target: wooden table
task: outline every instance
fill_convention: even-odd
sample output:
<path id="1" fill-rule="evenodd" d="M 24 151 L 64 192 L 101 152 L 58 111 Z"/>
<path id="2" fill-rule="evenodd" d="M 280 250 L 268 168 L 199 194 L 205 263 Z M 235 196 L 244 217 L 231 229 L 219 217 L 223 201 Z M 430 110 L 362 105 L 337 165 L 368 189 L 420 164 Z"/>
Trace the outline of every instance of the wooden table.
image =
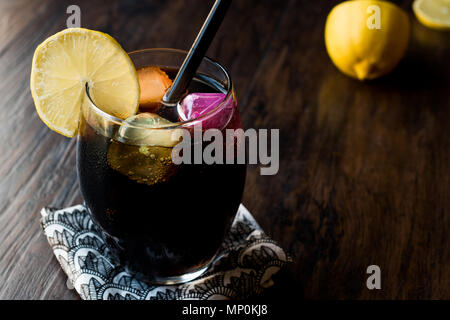
<path id="1" fill-rule="evenodd" d="M 235 0 L 208 54 L 229 68 L 237 91 L 245 128 L 280 128 L 280 170 L 276 176 L 260 176 L 258 166 L 249 166 L 243 201 L 267 233 L 279 242 L 293 257 L 293 263 L 277 277 L 277 285 L 266 293 L 268 297 L 359 299 L 450 299 L 450 125 L 450 33 L 431 31 L 419 25 L 411 13 L 411 1 L 395 1 L 409 12 L 413 27 L 410 49 L 399 67 L 387 77 L 367 83 L 355 81 L 339 73 L 326 54 L 323 37 L 325 19 L 335 1 L 265 1 Z M 36 114 L 29 90 L 29 76 L 33 51 L 41 41 L 65 27 L 67 16 L 66 9 L 71 3 L 80 5 L 82 26 L 110 33 L 128 51 L 150 47 L 170 47 L 188 49 L 211 5 L 200 0 L 144 1 L 67 1 L 46 0 L 42 1 L 4 0 L 0 2 L 0 94 L 1 100 L 0 119 L 0 299 L 78 299 L 76 293 L 67 289 L 66 279 L 38 225 L 42 206 L 68 206 L 81 202 L 75 167 L 75 139 L 70 140 L 50 131 Z M 366 269 L 371 263 L 381 267 L 382 290 L 368 290 Z"/>

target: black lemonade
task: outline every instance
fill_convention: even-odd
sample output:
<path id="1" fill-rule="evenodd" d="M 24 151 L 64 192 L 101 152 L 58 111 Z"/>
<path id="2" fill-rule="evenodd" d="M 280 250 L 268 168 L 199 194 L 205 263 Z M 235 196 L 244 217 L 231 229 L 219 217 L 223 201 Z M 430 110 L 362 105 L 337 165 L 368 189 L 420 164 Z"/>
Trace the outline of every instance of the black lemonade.
<path id="1" fill-rule="evenodd" d="M 245 181 L 246 169 L 245 164 L 185 164 L 175 165 L 171 159 L 172 148 L 159 146 L 140 146 L 126 143 L 102 134 L 89 123 L 82 114 L 80 121 L 77 155 L 78 177 L 82 195 L 94 221 L 100 226 L 109 246 L 123 265 L 135 273 L 154 278 L 182 275 L 199 269 L 207 265 L 218 251 L 237 211 L 242 195 Z M 202 75 L 194 78 L 187 92 L 211 92 L 222 93 L 226 92 L 219 82 Z M 235 104 L 229 121 L 221 130 L 242 128 L 239 111 Z M 170 77 L 174 77 L 174 70 L 165 70 Z M 177 116 L 164 114 L 166 118 Z"/>

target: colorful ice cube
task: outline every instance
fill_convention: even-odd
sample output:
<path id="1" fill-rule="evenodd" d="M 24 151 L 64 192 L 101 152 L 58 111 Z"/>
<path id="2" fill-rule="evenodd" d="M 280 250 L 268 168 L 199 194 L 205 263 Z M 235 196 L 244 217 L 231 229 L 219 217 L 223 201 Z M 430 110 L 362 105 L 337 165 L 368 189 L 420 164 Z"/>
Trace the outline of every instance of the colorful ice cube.
<path id="1" fill-rule="evenodd" d="M 178 104 L 178 112 L 181 120 L 184 121 L 196 119 L 201 117 L 203 118 L 199 119 L 203 129 L 215 128 L 220 129 L 224 128 L 231 118 L 233 112 L 234 102 L 231 95 L 227 97 L 224 93 L 190 93 Z M 215 112 L 213 111 L 223 103 L 223 105 Z"/>

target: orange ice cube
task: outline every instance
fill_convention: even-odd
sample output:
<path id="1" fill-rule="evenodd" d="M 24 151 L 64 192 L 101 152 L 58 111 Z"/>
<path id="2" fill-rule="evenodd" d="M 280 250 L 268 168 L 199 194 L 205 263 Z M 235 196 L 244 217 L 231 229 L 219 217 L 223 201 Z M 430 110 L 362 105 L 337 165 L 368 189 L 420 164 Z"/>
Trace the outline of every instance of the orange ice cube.
<path id="1" fill-rule="evenodd" d="M 140 103 L 140 108 L 148 112 L 155 112 L 160 108 L 162 99 L 167 89 L 172 85 L 172 81 L 165 72 L 160 69 L 159 67 L 149 66 L 137 70 L 140 88 L 141 91 L 139 105 Z"/>

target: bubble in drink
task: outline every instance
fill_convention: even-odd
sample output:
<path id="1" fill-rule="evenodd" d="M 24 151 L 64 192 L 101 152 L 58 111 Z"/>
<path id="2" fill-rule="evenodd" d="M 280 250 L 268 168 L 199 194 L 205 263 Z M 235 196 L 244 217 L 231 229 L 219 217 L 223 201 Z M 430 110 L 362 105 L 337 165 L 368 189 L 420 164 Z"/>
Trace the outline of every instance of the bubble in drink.
<path id="1" fill-rule="evenodd" d="M 132 180 L 150 185 L 166 181 L 176 172 L 177 168 L 171 159 L 171 155 L 172 147 L 178 143 L 177 137 L 177 129 L 164 129 L 163 127 L 171 126 L 171 122 L 153 113 L 141 113 L 125 120 L 125 124 L 120 127 L 117 134 L 117 142 L 113 140 L 108 150 L 107 159 L 110 167 L 127 176 Z"/>
<path id="2" fill-rule="evenodd" d="M 171 161 L 171 154 L 172 148 L 153 146 L 136 146 L 120 143 L 113 141 L 109 147 L 107 157 L 108 164 L 113 169 L 127 176 L 132 180 L 149 185 L 153 185 L 158 183 L 165 182 L 177 172 L 177 166 Z"/>

